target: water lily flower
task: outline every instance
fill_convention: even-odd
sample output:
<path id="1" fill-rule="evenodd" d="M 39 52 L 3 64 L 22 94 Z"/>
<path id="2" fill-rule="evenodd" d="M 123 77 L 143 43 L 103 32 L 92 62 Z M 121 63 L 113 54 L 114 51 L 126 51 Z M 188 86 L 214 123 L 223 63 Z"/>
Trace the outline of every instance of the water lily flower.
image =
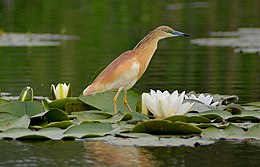
<path id="1" fill-rule="evenodd" d="M 64 98 L 72 96 L 71 95 L 71 91 L 70 84 L 67 85 L 66 83 L 62 84 L 60 83 L 55 87 L 52 83 L 51 88 L 51 92 L 53 100 L 54 99 L 60 99 Z"/>
<path id="2" fill-rule="evenodd" d="M 205 96 L 204 94 L 201 94 L 197 97 L 193 94 L 189 96 L 187 95 L 185 95 L 185 99 L 191 99 L 196 100 L 206 105 L 211 106 L 215 106 L 219 103 L 217 102 L 212 103 L 213 101 L 213 97 L 209 95 Z"/>
<path id="3" fill-rule="evenodd" d="M 183 103 L 183 101 L 185 93 L 184 91 L 179 95 L 177 90 L 176 90 L 171 94 L 167 91 L 162 92 L 159 90 L 155 91 L 151 90 L 150 94 L 148 93 L 143 93 L 142 96 L 142 113 L 146 114 L 147 115 L 148 114 L 148 110 L 157 118 L 164 118 L 169 117 L 175 115 L 183 115 L 187 113 L 193 107 L 194 103 Z"/>

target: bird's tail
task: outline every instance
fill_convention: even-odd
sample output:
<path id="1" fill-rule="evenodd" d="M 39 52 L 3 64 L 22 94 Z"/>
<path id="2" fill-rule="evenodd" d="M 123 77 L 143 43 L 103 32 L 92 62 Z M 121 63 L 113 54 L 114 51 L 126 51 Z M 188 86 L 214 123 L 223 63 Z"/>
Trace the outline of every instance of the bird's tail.
<path id="1" fill-rule="evenodd" d="M 85 96 L 88 96 L 93 94 L 94 89 L 93 85 L 89 85 L 83 92 L 84 97 Z"/>

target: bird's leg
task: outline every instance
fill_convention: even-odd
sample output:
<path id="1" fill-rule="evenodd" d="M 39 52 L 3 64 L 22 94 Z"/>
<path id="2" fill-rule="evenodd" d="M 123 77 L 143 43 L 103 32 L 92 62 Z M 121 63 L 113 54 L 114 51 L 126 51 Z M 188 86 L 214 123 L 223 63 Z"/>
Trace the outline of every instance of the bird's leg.
<path id="1" fill-rule="evenodd" d="M 114 112 L 117 113 L 117 100 L 119 95 L 123 88 L 121 87 L 120 87 L 117 92 L 115 96 L 114 97 Z"/>
<path id="2" fill-rule="evenodd" d="M 130 112 L 133 112 L 127 100 L 127 90 L 125 90 L 124 93 L 124 103 Z"/>

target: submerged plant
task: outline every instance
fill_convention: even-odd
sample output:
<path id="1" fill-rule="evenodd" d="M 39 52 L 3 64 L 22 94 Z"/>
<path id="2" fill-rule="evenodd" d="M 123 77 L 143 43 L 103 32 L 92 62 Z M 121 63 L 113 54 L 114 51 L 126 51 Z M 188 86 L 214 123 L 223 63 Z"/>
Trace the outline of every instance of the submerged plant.
<path id="1" fill-rule="evenodd" d="M 187 113 L 193 107 L 194 103 L 183 103 L 183 101 L 185 93 L 184 91 L 179 95 L 177 90 L 176 90 L 171 94 L 167 91 L 161 92 L 160 90 L 154 91 L 152 89 L 150 93 L 143 93 L 142 96 L 142 113 L 146 114 L 147 115 L 148 114 L 148 110 L 157 118 L 166 118 L 175 115 L 183 115 Z"/>
<path id="2" fill-rule="evenodd" d="M 62 84 L 60 83 L 55 87 L 52 83 L 51 88 L 51 93 L 52 97 L 55 101 L 55 99 L 60 99 L 68 97 L 71 97 L 71 89 L 70 84 L 67 85 L 66 83 Z"/>

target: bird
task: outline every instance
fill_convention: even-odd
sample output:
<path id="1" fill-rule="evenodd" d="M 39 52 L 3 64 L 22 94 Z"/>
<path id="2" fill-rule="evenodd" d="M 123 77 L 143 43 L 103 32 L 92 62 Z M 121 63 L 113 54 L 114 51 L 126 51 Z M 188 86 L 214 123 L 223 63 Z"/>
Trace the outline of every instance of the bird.
<path id="1" fill-rule="evenodd" d="M 114 107 L 114 112 L 117 113 L 117 100 L 120 93 L 122 90 L 124 93 L 124 97 L 123 101 L 129 111 L 131 112 L 133 111 L 130 106 L 127 100 L 127 90 L 131 89 L 142 76 L 146 70 L 157 48 L 157 45 L 160 40 L 173 37 L 182 36 L 186 36 L 191 37 L 191 35 L 178 31 L 177 31 L 172 28 L 168 26 L 162 25 L 149 32 L 132 50 L 128 50 L 123 53 L 109 64 L 96 78 L 91 84 L 84 89 L 83 95 L 86 96 L 94 95 L 98 93 L 103 93 L 109 91 L 116 91 L 113 101 Z"/>

